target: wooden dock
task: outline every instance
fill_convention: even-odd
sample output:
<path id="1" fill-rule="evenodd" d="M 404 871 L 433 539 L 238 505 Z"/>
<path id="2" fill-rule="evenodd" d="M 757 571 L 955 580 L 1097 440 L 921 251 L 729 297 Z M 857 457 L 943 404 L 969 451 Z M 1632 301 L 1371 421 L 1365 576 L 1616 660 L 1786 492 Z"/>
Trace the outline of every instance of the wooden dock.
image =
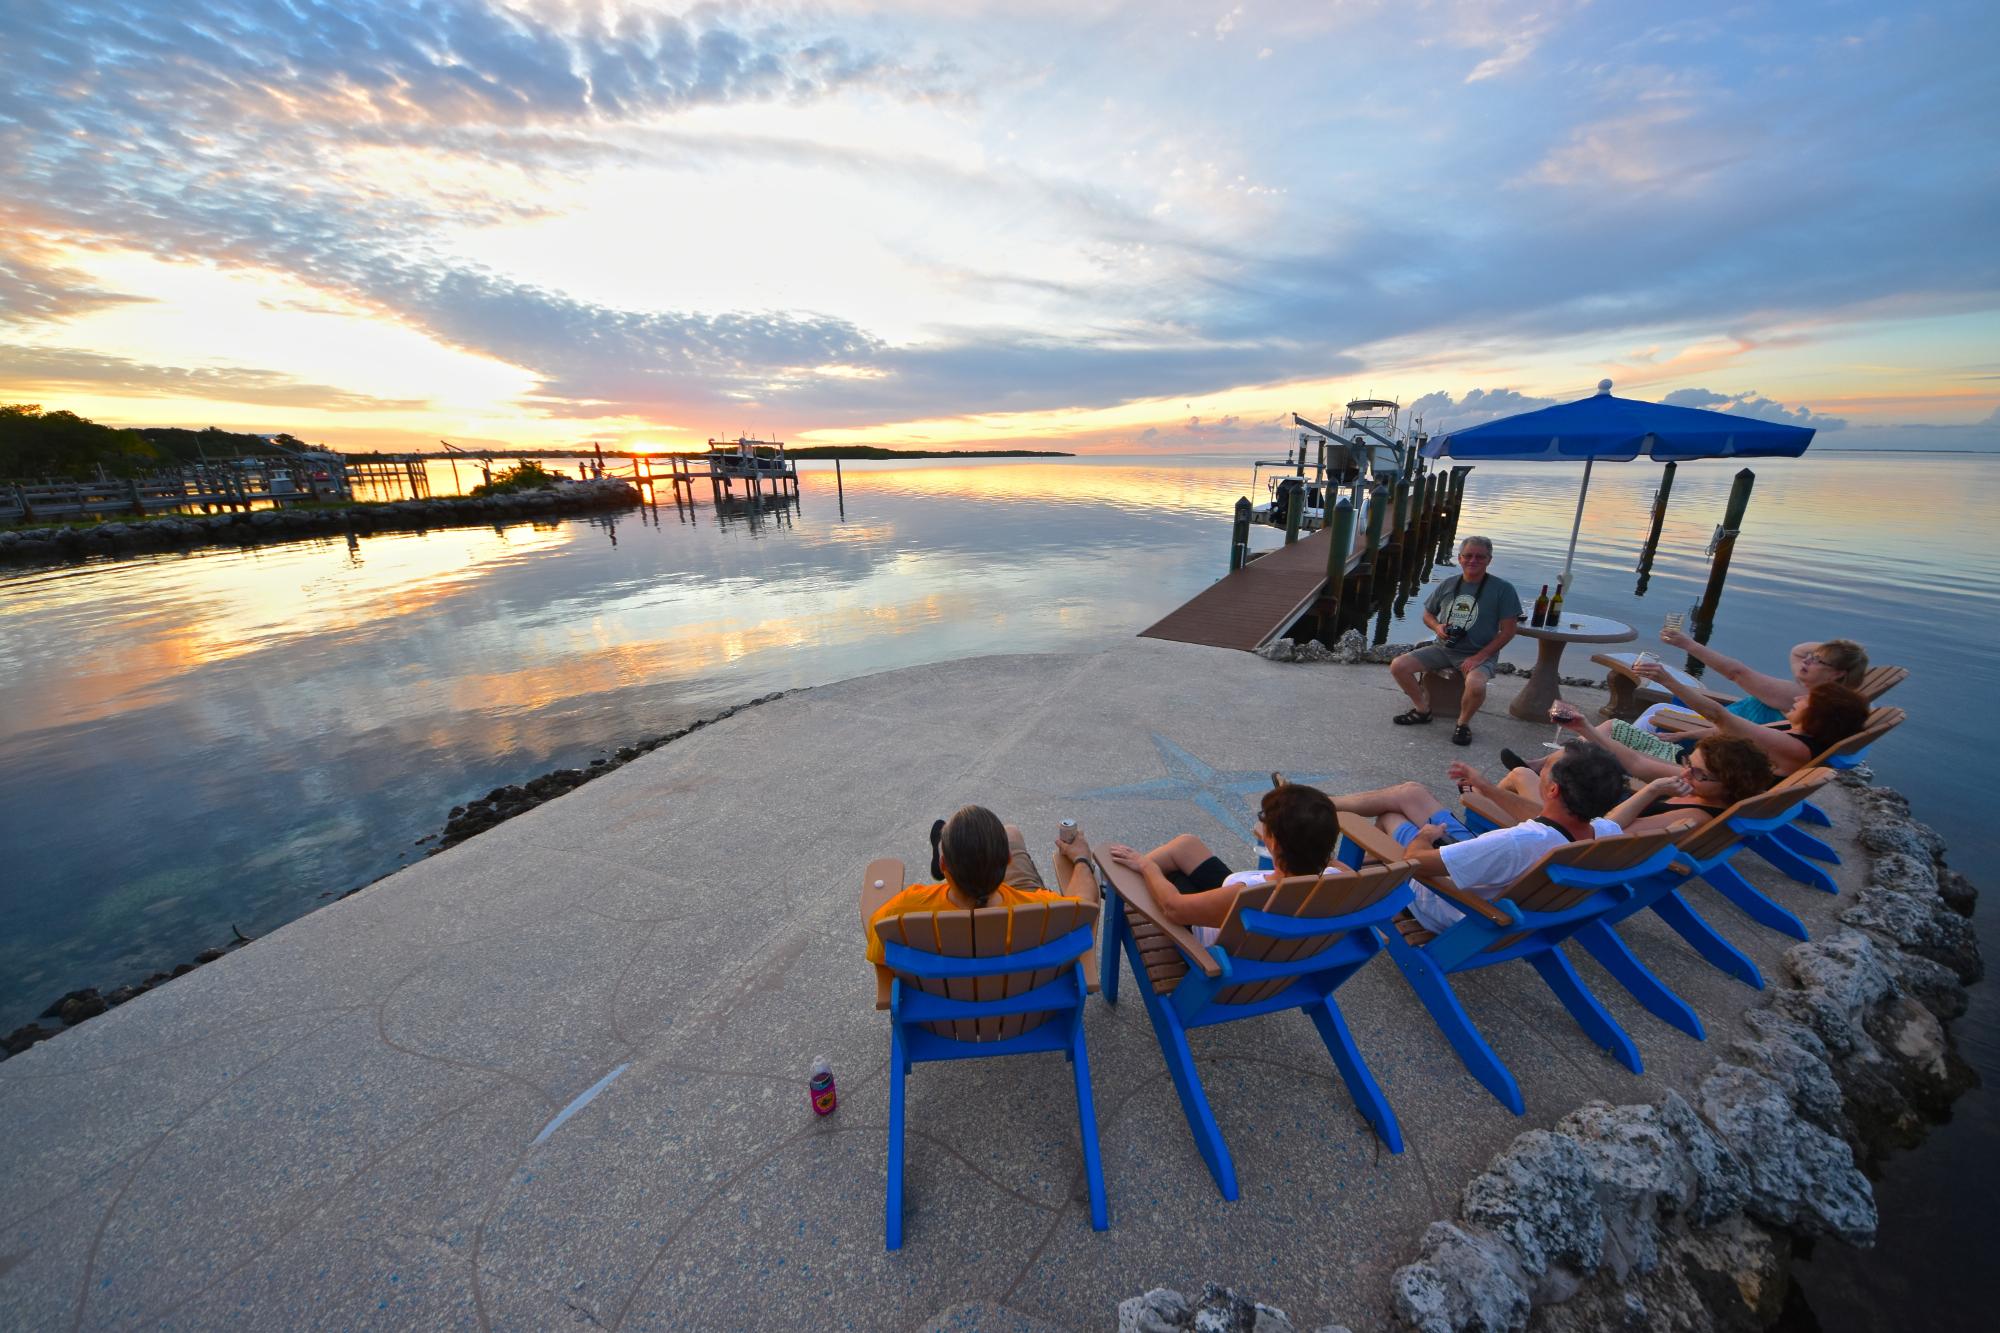
<path id="1" fill-rule="evenodd" d="M 1311 608 L 1325 590 L 1332 528 L 1323 528 L 1293 544 L 1278 548 L 1235 570 L 1145 630 L 1139 636 L 1251 651 L 1264 645 Z M 1351 574 L 1361 559 L 1361 551 L 1349 553 L 1347 569 Z"/>
<path id="2" fill-rule="evenodd" d="M 1443 472 L 1421 473 L 1373 490 L 1360 529 L 1346 518 L 1350 503 L 1343 499 L 1341 520 L 1244 563 L 1145 630 L 1139 636 L 1255 652 L 1309 615 L 1311 631 L 1330 643 L 1344 629 L 1361 627 L 1371 615 L 1377 616 L 1377 643 L 1386 631 L 1390 603 L 1411 596 L 1427 582 L 1434 565 L 1450 558 L 1467 467 Z M 1333 542 L 1342 538 L 1348 546 L 1339 581 L 1328 579 Z M 1231 539 L 1235 550 L 1247 539 L 1248 501 L 1239 501 L 1238 531 Z"/>

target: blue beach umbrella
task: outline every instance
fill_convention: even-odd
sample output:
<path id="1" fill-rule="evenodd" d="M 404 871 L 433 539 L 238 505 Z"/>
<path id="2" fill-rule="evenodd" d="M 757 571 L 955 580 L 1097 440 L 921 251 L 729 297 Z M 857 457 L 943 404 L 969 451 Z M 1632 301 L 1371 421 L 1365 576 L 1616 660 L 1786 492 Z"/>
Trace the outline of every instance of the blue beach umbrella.
<path id="1" fill-rule="evenodd" d="M 1474 460 L 1584 460 L 1585 469 L 1560 587 L 1567 588 L 1592 467 L 1598 459 L 1623 462 L 1645 455 L 1662 462 L 1735 457 L 1799 457 L 1815 435 L 1815 429 L 1708 410 L 1613 397 L 1609 380 L 1601 380 L 1594 396 L 1500 419 L 1431 438 L 1422 448 L 1424 456 Z"/>

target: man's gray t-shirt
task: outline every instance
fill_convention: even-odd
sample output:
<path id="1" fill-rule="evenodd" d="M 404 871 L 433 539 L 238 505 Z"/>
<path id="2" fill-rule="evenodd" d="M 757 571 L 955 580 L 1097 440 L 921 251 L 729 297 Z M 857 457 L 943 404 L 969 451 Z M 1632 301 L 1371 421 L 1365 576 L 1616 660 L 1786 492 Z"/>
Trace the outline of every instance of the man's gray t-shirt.
<path id="1" fill-rule="evenodd" d="M 1503 622 L 1516 620 L 1522 615 L 1522 604 L 1518 594 L 1510 583 L 1489 574 L 1477 584 L 1466 583 L 1460 574 L 1443 579 L 1426 600 L 1425 608 L 1444 627 L 1464 626 L 1468 631 L 1463 637 L 1444 645 L 1455 657 L 1462 658 L 1477 652 L 1491 642 Z"/>

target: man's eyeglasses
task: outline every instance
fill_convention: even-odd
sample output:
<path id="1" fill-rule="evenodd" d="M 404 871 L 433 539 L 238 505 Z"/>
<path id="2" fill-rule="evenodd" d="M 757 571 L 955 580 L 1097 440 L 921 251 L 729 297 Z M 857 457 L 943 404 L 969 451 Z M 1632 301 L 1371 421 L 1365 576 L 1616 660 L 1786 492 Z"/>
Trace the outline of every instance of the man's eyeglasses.
<path id="1" fill-rule="evenodd" d="M 1492 556 L 1482 553 L 1463 553 L 1458 557 L 1462 561 L 1480 563 L 1490 562 Z"/>

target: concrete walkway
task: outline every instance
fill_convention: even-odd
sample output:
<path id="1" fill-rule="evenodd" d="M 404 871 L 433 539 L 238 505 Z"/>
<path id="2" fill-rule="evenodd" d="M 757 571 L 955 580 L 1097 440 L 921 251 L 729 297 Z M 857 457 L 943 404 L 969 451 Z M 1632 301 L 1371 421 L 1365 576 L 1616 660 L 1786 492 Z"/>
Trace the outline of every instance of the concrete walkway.
<path id="1" fill-rule="evenodd" d="M 1460 978 L 1458 990 L 1524 1088 L 1529 1114 L 1513 1118 L 1466 1074 L 1396 971 L 1380 959 L 1340 992 L 1358 1043 L 1400 1117 L 1409 1147 L 1389 1155 L 1355 1112 L 1310 1022 L 1292 1013 L 1194 1034 L 1195 1053 L 1242 1180 L 1242 1199 L 1225 1205 L 1196 1154 L 1136 993 L 1087 1017 L 1113 1226 L 1090 1231 L 1067 1068 L 1056 1055 L 919 1067 L 911 1077 L 908 1242 L 899 1254 L 882 1250 L 887 1031 L 859 952 L 858 877 L 871 856 L 902 855 L 921 876 L 930 820 L 974 799 L 1025 825 L 1043 864 L 1057 819 L 1074 815 L 1096 840 L 1148 844 L 1191 829 L 1240 865 L 1251 807 L 1272 769 L 1340 791 L 1416 776 L 1444 791 L 1443 766 L 1466 755 L 1493 773 L 1499 744 L 1534 752 L 1551 731 L 1504 716 L 1517 679 L 1498 682 L 1470 753 L 1448 744 L 1449 727 L 1391 728 L 1401 698 L 1380 668 L 1277 666 L 1242 653 L 1123 639 L 1091 654 L 972 660 L 850 681 L 744 711 L 0 1065 L 0 1326 L 667 1328 L 1110 1328 L 1121 1297 L 1218 1278 L 1288 1310 L 1298 1325 L 1385 1323 L 1387 1277 L 1493 1151 L 1589 1099 L 1648 1100 L 1717 1060 L 1759 996 L 1706 967 L 1647 914 L 1621 933 L 1710 1024 L 1705 1045 L 1654 1021 L 1576 950 L 1580 969 L 1644 1051 L 1644 1078 L 1602 1056 L 1525 965 Z M 1703 891 L 1696 905 L 1776 979 L 1784 945 Z M 1751 876 L 1821 932 L 1836 900 L 1756 871 Z M 807 1109 L 806 1068 L 822 1052 L 838 1072 L 840 1111 L 822 1122 Z"/>

